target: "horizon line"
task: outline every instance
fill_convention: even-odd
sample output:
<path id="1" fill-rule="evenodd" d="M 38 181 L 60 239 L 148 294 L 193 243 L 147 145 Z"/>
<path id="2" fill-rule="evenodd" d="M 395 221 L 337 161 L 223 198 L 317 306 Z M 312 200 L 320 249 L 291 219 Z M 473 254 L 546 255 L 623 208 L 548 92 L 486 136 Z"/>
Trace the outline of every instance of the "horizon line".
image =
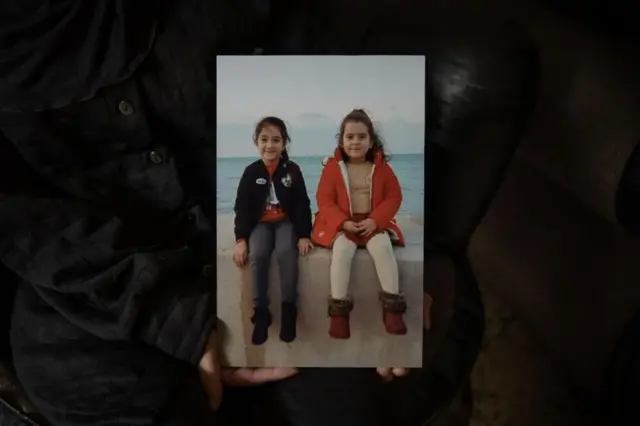
<path id="1" fill-rule="evenodd" d="M 325 120 L 319 119 L 314 122 L 297 123 L 293 120 L 282 119 L 289 127 L 304 127 L 318 125 L 328 125 L 338 127 L 342 118 L 338 119 L 336 124 L 331 120 Z M 414 125 L 425 125 L 425 120 L 413 121 L 415 120 L 400 118 L 382 119 L 373 119 L 374 126 L 377 124 L 383 124 L 396 121 L 402 121 L 407 124 Z M 233 120 L 229 121 L 225 120 L 221 122 L 217 122 L 217 126 L 234 125 L 251 126 L 255 126 L 259 119 L 250 122 L 242 120 L 237 121 Z M 304 121 L 303 119 L 298 121 Z"/>
<path id="2" fill-rule="evenodd" d="M 236 158 L 241 159 L 254 158 L 258 157 L 252 155 L 236 156 L 220 155 L 216 155 L 216 158 L 232 158 L 230 159 Z M 290 158 L 313 157 L 326 157 L 327 155 L 320 154 L 294 155 L 290 153 Z M 424 155 L 424 152 L 402 152 L 400 153 L 388 153 L 388 155 L 392 157 L 395 155 Z"/>

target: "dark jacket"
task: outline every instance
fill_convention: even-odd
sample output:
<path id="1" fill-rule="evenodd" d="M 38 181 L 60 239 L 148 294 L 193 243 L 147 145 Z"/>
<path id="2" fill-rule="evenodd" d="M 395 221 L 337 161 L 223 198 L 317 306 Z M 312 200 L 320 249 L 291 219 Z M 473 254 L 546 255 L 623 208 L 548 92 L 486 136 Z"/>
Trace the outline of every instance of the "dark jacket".
<path id="1" fill-rule="evenodd" d="M 304 179 L 300 167 L 292 161 L 288 160 L 279 162 L 272 178 L 277 197 L 283 210 L 294 226 L 298 238 L 309 238 L 311 233 L 312 219 L 309 199 Z M 252 231 L 260 220 L 265 202 L 268 196 L 270 188 L 270 179 L 267 169 L 262 160 L 258 160 L 246 167 L 239 183 L 235 205 L 235 233 L 236 239 L 248 239 Z"/>
<path id="2" fill-rule="evenodd" d="M 185 366 L 197 364 L 216 320 L 215 223 L 215 53 L 229 48 L 238 53 L 250 53 L 255 45 L 249 36 L 258 19 L 248 11 L 250 2 L 170 1 L 133 3 L 122 0 L 83 2 L 64 0 L 51 7 L 44 2 L 5 1 L 0 6 L 0 169 L 0 261 L 9 278 L 0 281 L 0 299 L 12 297 L 18 285 L 10 338 L 15 368 L 35 403 L 54 424 L 114 424 L 118 415 L 126 424 L 136 416 L 156 416 L 137 407 L 162 408 L 173 382 Z M 234 45 L 236 30 L 248 37 Z M 117 395 L 127 398 L 126 404 L 110 397 Z M 131 406 L 130 412 L 119 411 L 125 406 Z"/>

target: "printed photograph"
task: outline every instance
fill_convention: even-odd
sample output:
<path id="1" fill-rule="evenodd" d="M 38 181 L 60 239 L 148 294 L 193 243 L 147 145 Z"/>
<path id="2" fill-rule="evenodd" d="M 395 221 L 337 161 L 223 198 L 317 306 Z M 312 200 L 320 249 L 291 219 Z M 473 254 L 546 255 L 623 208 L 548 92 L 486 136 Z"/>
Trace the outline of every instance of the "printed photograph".
<path id="1" fill-rule="evenodd" d="M 255 56 L 222 56 L 217 58 L 217 303 L 225 365 L 239 367 L 421 367 L 423 326 L 423 236 L 425 153 L 425 58 L 420 56 Z"/>

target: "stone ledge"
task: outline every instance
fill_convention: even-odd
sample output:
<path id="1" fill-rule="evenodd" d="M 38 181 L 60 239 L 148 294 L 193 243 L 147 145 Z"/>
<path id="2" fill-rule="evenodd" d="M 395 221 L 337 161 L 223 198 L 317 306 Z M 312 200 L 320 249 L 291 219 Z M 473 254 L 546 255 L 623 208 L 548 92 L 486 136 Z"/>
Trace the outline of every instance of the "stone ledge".
<path id="1" fill-rule="evenodd" d="M 327 333 L 329 323 L 326 300 L 329 293 L 329 269 L 331 258 L 331 250 L 317 248 L 310 254 L 300 259 L 298 339 L 288 345 L 278 339 L 280 294 L 277 262 L 272 259 L 269 291 L 273 321 L 268 342 L 258 348 L 250 343 L 251 327 L 250 317 L 252 311 L 251 280 L 249 266 L 239 270 L 232 262 L 234 242 L 232 215 L 217 215 L 217 246 L 218 316 L 222 323 L 224 364 L 231 366 L 362 367 L 393 366 L 420 367 L 422 362 L 422 302 L 424 246 L 423 241 L 423 227 L 409 218 L 399 218 L 398 222 L 406 236 L 408 246 L 394 248 L 399 265 L 401 285 L 407 299 L 408 308 L 405 318 L 409 331 L 406 336 L 391 336 L 385 333 L 378 298 L 379 284 L 373 262 L 366 250 L 358 250 L 353 262 L 351 292 L 354 299 L 354 310 L 352 314 L 352 339 L 342 341 L 331 339 Z"/>

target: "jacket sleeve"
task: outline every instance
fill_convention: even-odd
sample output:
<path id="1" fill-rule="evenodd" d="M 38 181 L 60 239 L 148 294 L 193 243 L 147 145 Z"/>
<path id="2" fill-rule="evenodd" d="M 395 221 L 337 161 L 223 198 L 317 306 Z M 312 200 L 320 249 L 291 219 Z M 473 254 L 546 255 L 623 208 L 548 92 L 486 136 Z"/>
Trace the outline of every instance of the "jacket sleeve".
<path id="1" fill-rule="evenodd" d="M 349 216 L 342 211 L 338 205 L 337 200 L 338 193 L 336 189 L 337 183 L 334 178 L 335 173 L 331 174 L 331 168 L 336 167 L 335 163 L 329 162 L 324 167 L 318 185 L 316 196 L 318 208 L 320 215 L 326 220 L 329 227 L 338 231 L 341 229 L 343 223 L 349 219 Z"/>
<path id="2" fill-rule="evenodd" d="M 312 216 L 310 204 L 310 200 L 308 195 L 306 186 L 302 171 L 298 165 L 298 178 L 296 182 L 295 194 L 296 206 L 295 212 L 296 216 L 295 221 L 298 238 L 310 238 L 312 226 Z"/>
<path id="3" fill-rule="evenodd" d="M 250 217 L 251 218 L 253 213 L 250 201 L 252 196 L 249 185 L 250 177 L 249 165 L 244 171 L 239 183 L 237 190 L 237 194 L 234 206 L 234 211 L 235 215 L 234 222 L 234 230 L 236 241 L 249 239 L 252 229 Z"/>
<path id="4" fill-rule="evenodd" d="M 384 227 L 393 219 L 399 210 L 402 202 L 402 193 L 400 184 L 395 174 L 390 166 L 386 163 L 384 163 L 384 173 L 383 177 L 384 185 L 383 187 L 384 199 L 370 214 L 370 218 L 374 219 L 378 227 Z"/>
<path id="5" fill-rule="evenodd" d="M 98 208 L 86 202 L 62 196 L 29 168 L 0 131 L 0 260 L 8 269 L 33 287 L 44 302 L 74 325 L 100 338 L 108 340 L 139 340 L 155 346 L 171 356 L 195 364 L 200 359 L 207 340 L 215 324 L 216 286 L 202 278 L 201 270 L 189 275 L 187 265 L 193 262 L 193 253 L 184 248 L 162 251 L 122 244 L 122 237 L 126 231 L 125 221 L 102 207 Z"/>

